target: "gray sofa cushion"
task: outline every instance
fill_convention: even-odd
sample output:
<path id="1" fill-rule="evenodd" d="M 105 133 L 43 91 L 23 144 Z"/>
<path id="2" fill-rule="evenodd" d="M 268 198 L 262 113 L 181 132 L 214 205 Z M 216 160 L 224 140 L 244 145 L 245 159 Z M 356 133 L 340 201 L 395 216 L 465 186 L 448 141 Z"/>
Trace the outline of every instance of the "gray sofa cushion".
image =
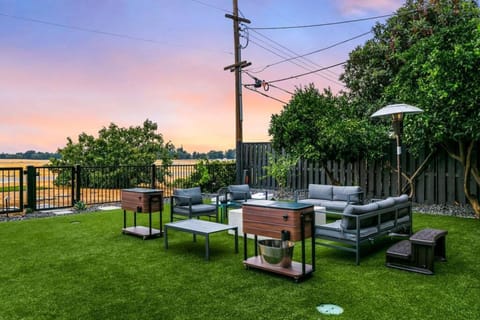
<path id="1" fill-rule="evenodd" d="M 406 194 L 402 194 L 402 195 L 395 197 L 390 197 L 386 199 L 393 199 L 395 203 L 395 204 L 399 204 L 404 203 L 408 201 L 408 195 Z"/>
<path id="2" fill-rule="evenodd" d="M 393 221 L 395 218 L 395 202 L 393 198 L 388 198 L 383 200 L 378 201 L 374 202 L 378 205 L 379 209 L 386 209 L 390 208 L 390 211 L 386 212 L 381 215 L 381 222 L 383 223 L 389 221 Z"/>
<path id="3" fill-rule="evenodd" d="M 336 201 L 328 200 L 316 199 L 308 198 L 310 199 L 306 199 L 298 200 L 299 203 L 302 203 L 311 204 L 315 206 L 320 206 L 325 207 L 326 211 L 331 211 L 342 212 L 348 204 L 344 201 Z"/>
<path id="4" fill-rule="evenodd" d="M 375 202 L 380 210 L 385 208 L 392 207 L 395 205 L 395 202 L 393 198 L 388 198 L 383 200 L 377 201 Z"/>
<path id="5" fill-rule="evenodd" d="M 193 205 L 198 204 L 202 204 L 203 200 L 202 199 L 201 188 L 199 187 L 192 187 L 194 188 L 180 189 L 175 189 L 173 194 L 174 196 L 189 197 L 191 198 L 191 204 Z M 176 198 L 176 204 L 180 206 L 188 206 L 190 202 L 188 198 Z"/>
<path id="6" fill-rule="evenodd" d="M 408 195 L 404 194 L 401 195 L 396 197 L 389 197 L 394 200 L 396 206 L 402 206 L 409 201 Z M 409 215 L 409 209 L 407 208 L 403 208 L 398 210 L 398 217 L 403 217 L 407 215 Z"/>
<path id="7" fill-rule="evenodd" d="M 333 200 L 333 186 L 329 185 L 309 184 L 308 191 L 308 198 L 320 199 L 327 200 Z"/>
<path id="8" fill-rule="evenodd" d="M 360 201 L 359 194 L 357 193 L 361 192 L 361 188 L 358 186 L 333 186 L 333 200 L 340 201 L 346 201 L 351 200 L 349 201 L 357 203 Z M 348 195 L 351 194 L 350 199 L 349 199 Z"/>
<path id="9" fill-rule="evenodd" d="M 243 184 L 241 185 L 231 185 L 228 187 L 229 191 L 231 194 L 231 200 L 242 200 L 251 199 L 251 197 L 250 188 L 248 184 Z"/>
<path id="10" fill-rule="evenodd" d="M 351 241 L 356 241 L 356 234 L 351 232 L 344 232 L 344 231 L 341 225 L 341 220 L 337 220 L 334 222 L 322 225 L 316 226 L 315 231 L 315 235 L 319 237 L 329 237 L 337 239 L 343 239 Z M 378 228 L 372 227 L 367 227 L 369 228 L 364 228 L 360 230 L 360 239 L 368 237 L 376 233 Z"/>
<path id="11" fill-rule="evenodd" d="M 191 212 L 193 216 L 197 215 L 211 212 L 214 213 L 217 208 L 215 205 L 207 204 L 195 204 L 197 205 L 193 206 Z M 183 206 L 178 206 L 174 208 L 174 212 L 176 213 L 188 215 L 190 212 L 189 207 L 190 206 L 187 205 Z"/>
<path id="12" fill-rule="evenodd" d="M 356 215 L 360 215 L 371 212 L 378 209 L 378 204 L 374 203 L 363 205 L 347 205 L 343 212 L 345 214 Z M 343 216 L 341 224 L 342 228 L 347 229 L 356 229 L 356 219 L 353 217 Z M 372 217 L 368 218 L 360 220 L 360 227 L 365 228 L 373 226 L 377 224 L 377 217 Z"/>
<path id="13" fill-rule="evenodd" d="M 345 201 L 331 201 L 326 200 L 322 201 L 322 207 L 323 205 L 326 209 L 326 211 L 336 211 L 341 212 L 346 208 L 347 204 Z"/>

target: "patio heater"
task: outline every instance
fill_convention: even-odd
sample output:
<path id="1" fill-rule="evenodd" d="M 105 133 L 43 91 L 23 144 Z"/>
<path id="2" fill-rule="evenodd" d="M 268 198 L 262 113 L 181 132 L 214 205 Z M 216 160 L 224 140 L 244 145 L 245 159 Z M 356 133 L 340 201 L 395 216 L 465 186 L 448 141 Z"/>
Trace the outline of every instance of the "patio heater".
<path id="1" fill-rule="evenodd" d="M 403 129 L 403 117 L 405 113 L 409 113 L 414 114 L 423 112 L 423 110 L 417 107 L 406 104 L 392 104 L 384 107 L 378 110 L 370 116 L 373 117 L 378 117 L 387 116 L 391 115 L 392 119 L 392 124 L 394 132 L 396 138 L 397 154 L 397 194 L 400 195 L 401 193 L 401 152 L 402 154 L 401 145 L 401 136 Z"/>

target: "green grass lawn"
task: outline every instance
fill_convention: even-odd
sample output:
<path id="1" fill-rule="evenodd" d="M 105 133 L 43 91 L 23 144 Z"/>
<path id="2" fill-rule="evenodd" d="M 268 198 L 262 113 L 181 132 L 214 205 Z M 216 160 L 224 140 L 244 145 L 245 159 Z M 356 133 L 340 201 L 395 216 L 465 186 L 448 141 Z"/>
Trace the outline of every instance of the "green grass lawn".
<path id="1" fill-rule="evenodd" d="M 285 319 L 480 319 L 480 229 L 479 220 L 414 214 L 414 231 L 427 227 L 448 230 L 447 243 L 447 262 L 435 264 L 436 275 L 428 276 L 384 267 L 385 251 L 393 242 L 388 240 L 380 243 L 369 253 L 364 254 L 359 266 L 354 265 L 354 254 L 317 246 L 316 270 L 311 278 L 299 283 L 286 278 L 255 270 L 246 270 L 243 265 L 243 239 L 239 241 L 240 252 L 235 254 L 231 235 L 220 233 L 210 236 L 211 254 L 209 263 L 204 260 L 204 238 L 199 236 L 194 244 L 191 235 L 172 230 L 169 234 L 169 249 L 165 251 L 163 238 L 146 241 L 120 233 L 123 223 L 122 210 L 0 223 L 0 319 Z M 333 303 L 345 308 L 341 316 L 322 316 L 315 308 L 321 303 Z M 140 215 L 140 224 L 145 224 L 147 215 Z M 299 261 L 300 250 L 295 250 L 295 257 Z"/>

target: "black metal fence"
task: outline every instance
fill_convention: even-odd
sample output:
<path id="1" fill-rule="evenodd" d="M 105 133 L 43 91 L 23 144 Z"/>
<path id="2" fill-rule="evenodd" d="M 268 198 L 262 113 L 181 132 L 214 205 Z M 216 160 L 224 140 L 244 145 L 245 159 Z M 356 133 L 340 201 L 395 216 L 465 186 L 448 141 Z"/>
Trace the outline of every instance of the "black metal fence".
<path id="1" fill-rule="evenodd" d="M 24 195 L 22 191 L 24 182 L 23 168 L 19 167 L 13 167 L 9 168 L 0 168 L 0 174 L 1 190 L 0 194 L 1 198 L 0 213 L 7 214 L 23 210 Z"/>
<path id="2" fill-rule="evenodd" d="M 0 206 L 0 214 L 7 214 L 22 211 L 26 208 L 37 210 L 44 210 L 71 207 L 77 202 L 81 201 L 88 205 L 121 202 L 121 190 L 126 188 L 141 187 L 162 189 L 165 197 L 171 195 L 174 188 L 182 188 L 200 185 L 205 192 L 214 192 L 220 187 L 234 183 L 235 171 L 235 163 L 219 163 L 199 164 L 160 166 L 155 165 L 145 166 L 92 167 L 75 166 L 53 167 L 38 167 L 30 166 L 25 169 L 21 168 L 0 168 L 0 195 L 3 200 Z"/>

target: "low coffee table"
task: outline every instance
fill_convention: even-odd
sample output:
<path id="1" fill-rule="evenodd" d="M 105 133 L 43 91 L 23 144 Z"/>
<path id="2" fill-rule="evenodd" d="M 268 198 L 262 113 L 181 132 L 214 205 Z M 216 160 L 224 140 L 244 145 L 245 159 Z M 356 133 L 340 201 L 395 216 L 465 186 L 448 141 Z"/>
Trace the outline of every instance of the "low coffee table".
<path id="1" fill-rule="evenodd" d="M 196 241 L 196 235 L 201 235 L 206 237 L 205 245 L 205 259 L 209 261 L 209 236 L 210 234 L 228 230 L 234 230 L 235 234 L 234 240 L 235 246 L 235 252 L 238 253 L 238 227 L 236 226 L 229 225 L 197 219 L 187 219 L 189 220 L 184 220 L 168 223 L 164 225 L 164 237 L 165 249 L 168 249 L 168 230 L 172 229 L 193 234 L 194 238 L 194 241 Z"/>

